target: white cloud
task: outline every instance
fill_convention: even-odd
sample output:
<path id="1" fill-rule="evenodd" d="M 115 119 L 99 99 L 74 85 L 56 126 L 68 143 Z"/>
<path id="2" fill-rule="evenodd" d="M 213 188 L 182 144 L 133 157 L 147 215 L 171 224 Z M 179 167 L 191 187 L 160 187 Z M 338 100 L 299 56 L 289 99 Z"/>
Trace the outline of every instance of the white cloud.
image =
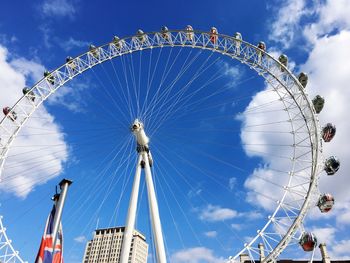
<path id="1" fill-rule="evenodd" d="M 202 220 L 214 222 L 212 221 L 221 221 L 231 219 L 237 216 L 238 214 L 236 211 L 229 208 L 223 208 L 219 206 L 214 206 L 209 204 L 208 206 L 203 209 L 200 213 L 200 219 Z"/>
<path id="2" fill-rule="evenodd" d="M 83 92 L 90 87 L 89 83 L 78 82 L 80 83 L 76 83 L 73 85 L 66 85 L 60 88 L 60 92 L 56 93 L 55 93 L 49 97 L 47 101 L 49 105 L 59 105 L 64 107 L 71 111 L 76 113 L 79 112 L 84 112 L 85 107 L 87 103 L 86 102 L 87 95 Z"/>
<path id="3" fill-rule="evenodd" d="M 217 231 L 207 231 L 209 232 L 205 232 L 204 235 L 208 237 L 212 238 L 217 236 Z"/>
<path id="4" fill-rule="evenodd" d="M 37 110 L 34 117 L 29 120 L 14 142 L 9 152 L 5 165 L 2 177 L 1 191 L 11 192 L 20 197 L 24 197 L 37 185 L 43 184 L 49 180 L 59 175 L 63 170 L 63 165 L 66 161 L 68 157 L 68 147 L 65 142 L 63 134 L 60 127 L 56 124 L 53 116 L 48 113 L 45 107 L 41 106 Z M 0 46 L 0 95 L 0 105 L 5 106 L 12 106 L 22 94 L 22 89 L 25 85 L 26 79 L 34 79 L 43 73 L 43 66 L 35 62 L 20 58 L 10 61 L 8 52 L 5 47 Z M 51 134 L 49 136 L 37 136 L 43 133 Z M 51 147 L 48 145 L 56 145 Z"/>
<path id="5" fill-rule="evenodd" d="M 237 185 L 237 178 L 233 177 L 232 176 L 229 180 L 229 188 L 231 191 L 234 190 Z"/>
<path id="6" fill-rule="evenodd" d="M 238 224 L 234 223 L 232 224 L 231 225 L 231 226 L 234 230 L 239 231 L 242 229 L 243 225 L 242 224 Z"/>
<path id="7" fill-rule="evenodd" d="M 72 1 L 66 0 L 45 0 L 42 4 L 41 9 L 44 15 L 50 17 L 54 16 L 61 17 L 71 17 L 71 18 L 76 14 L 76 10 L 72 3 Z"/>
<path id="8" fill-rule="evenodd" d="M 171 258 L 170 262 L 177 263 L 202 263 L 206 262 L 207 263 L 222 263 L 226 261 L 221 257 L 216 257 L 211 249 L 210 249 L 203 247 L 193 247 L 195 248 L 190 248 L 181 250 L 176 252 L 172 255 L 171 254 Z"/>
<path id="9" fill-rule="evenodd" d="M 64 41 L 60 41 L 59 44 L 66 52 L 73 50 L 71 49 L 79 48 L 83 48 L 87 49 L 90 42 L 85 41 L 77 40 L 71 37 L 68 40 Z"/>
<path id="10" fill-rule="evenodd" d="M 275 7 L 278 11 L 276 16 L 270 28 L 271 32 L 269 38 L 274 41 L 281 43 L 284 48 L 289 48 L 296 36 L 300 25 L 300 21 L 303 16 L 311 13 L 306 7 L 305 0 L 291 0 L 289 1 L 285 1 L 286 5 Z"/>
<path id="11" fill-rule="evenodd" d="M 348 260 L 350 256 L 349 247 L 350 249 L 350 241 L 349 239 L 347 240 L 341 240 L 335 244 L 331 247 L 330 248 L 329 254 L 332 259 L 343 259 Z"/>
<path id="12" fill-rule="evenodd" d="M 323 111 L 319 114 L 320 124 L 323 125 L 328 122 L 334 123 L 337 128 L 337 134 L 331 143 L 323 143 L 323 152 L 325 157 L 335 155 L 340 158 L 341 168 L 335 176 L 327 176 L 323 174 L 319 185 L 321 192 L 334 194 L 335 199 L 335 207 L 327 214 L 321 214 L 317 208 L 313 209 L 311 219 L 322 220 L 324 224 L 336 222 L 336 227 L 311 227 L 320 241 L 333 244 L 329 249 L 330 253 L 335 259 L 350 253 L 345 252 L 350 245 L 348 238 L 343 238 L 349 233 L 337 229 L 346 229 L 350 222 L 350 199 L 347 186 L 344 182 L 350 170 L 350 155 L 347 144 L 350 125 L 348 121 L 348 102 L 350 98 L 350 91 L 348 87 L 350 82 L 350 52 L 349 48 L 350 38 L 350 2 L 345 0 L 335 1 L 328 0 L 320 1 L 289 0 L 274 8 L 279 10 L 272 24 L 270 38 L 278 43 L 280 47 L 272 47 L 275 51 L 281 48 L 301 48 L 308 52 L 307 60 L 301 65 L 296 66 L 309 75 L 309 82 L 306 89 L 311 99 L 317 94 L 324 96 L 326 102 Z M 254 193 L 255 191 L 260 192 L 274 194 L 274 187 L 265 183 L 260 178 L 269 174 L 268 168 L 278 160 L 268 157 L 273 151 L 273 147 L 261 147 L 260 151 L 267 152 L 268 154 L 262 154 L 251 151 L 246 147 L 248 156 L 258 156 L 264 159 L 265 166 L 255 170 L 253 174 L 246 180 L 245 185 L 248 189 L 248 200 L 268 209 L 269 198 Z M 271 142 L 271 138 L 263 137 L 263 134 L 244 134 L 243 126 L 243 141 L 264 142 Z M 250 104 L 258 103 L 261 98 L 255 96 Z M 245 118 L 256 121 L 246 114 L 241 119 Z M 293 45 L 297 42 L 305 45 Z M 287 164 L 281 162 L 282 167 Z M 272 178 L 277 178 L 270 174 Z"/>
<path id="13" fill-rule="evenodd" d="M 339 0 L 335 1 L 329 0 L 324 3 L 324 4 L 317 7 L 314 11 L 318 16 L 318 18 L 316 22 L 307 25 L 303 30 L 303 34 L 307 40 L 315 44 L 321 36 L 327 35 L 338 34 L 337 30 L 350 29 L 350 15 L 349 17 L 350 9 L 350 2 L 346 0 Z"/>
<path id="14" fill-rule="evenodd" d="M 30 80 L 32 84 L 33 83 L 37 82 L 39 80 L 43 77 L 43 73 L 45 70 L 44 66 L 34 61 L 25 59 L 26 58 L 18 58 L 11 61 L 11 66 L 18 72 L 22 74 L 25 78 Z"/>
<path id="15" fill-rule="evenodd" d="M 223 73 L 226 78 L 228 78 L 227 84 L 227 88 L 231 88 L 235 86 L 240 78 L 242 74 L 241 70 L 237 66 L 233 66 L 226 62 L 224 62 L 220 60 L 220 61 L 217 62 L 217 65 Z"/>
<path id="16" fill-rule="evenodd" d="M 350 153 L 347 146 L 343 143 L 348 141 L 348 132 L 350 128 L 350 123 L 344 120 L 348 120 L 348 102 L 350 99 L 350 91 L 347 86 L 350 82 L 350 66 L 349 62 L 350 54 L 350 50 L 346 47 L 350 41 L 350 31 L 344 30 L 333 36 L 324 36 L 318 39 L 307 61 L 302 67 L 309 75 L 310 85 L 307 87 L 312 95 L 319 94 L 325 97 L 326 102 L 324 108 L 319 117 L 322 125 L 328 122 L 334 123 L 337 128 L 337 133 L 334 139 L 329 143 L 323 145 L 325 158 L 331 155 L 336 155 L 341 160 L 341 168 L 335 176 L 322 176 L 320 183 L 320 188 L 322 192 L 328 192 L 333 194 L 335 198 L 335 204 L 334 211 L 329 212 L 331 216 L 337 215 L 336 219 L 339 224 L 349 224 L 350 214 L 350 197 L 348 194 L 348 188 L 344 181 L 350 170 L 350 163 L 345 160 L 350 160 Z"/>
<path id="17" fill-rule="evenodd" d="M 191 189 L 187 194 L 188 197 L 190 198 L 198 196 L 202 193 L 202 189 L 200 188 L 193 188 L 195 189 Z"/>
<path id="18" fill-rule="evenodd" d="M 0 34 L 0 44 L 7 45 L 12 44 L 18 41 L 17 37 L 13 35 L 10 37 L 5 34 Z"/>
<path id="19" fill-rule="evenodd" d="M 332 227 L 325 227 L 321 228 L 314 228 L 310 231 L 313 233 L 314 233 L 318 241 L 318 243 L 325 243 L 330 245 L 334 245 L 333 244 L 335 237 L 335 235 L 337 231 L 336 228 Z"/>
<path id="20" fill-rule="evenodd" d="M 85 236 L 77 236 L 79 237 L 75 237 L 74 240 L 75 242 L 80 243 L 85 243 L 87 240 Z"/>

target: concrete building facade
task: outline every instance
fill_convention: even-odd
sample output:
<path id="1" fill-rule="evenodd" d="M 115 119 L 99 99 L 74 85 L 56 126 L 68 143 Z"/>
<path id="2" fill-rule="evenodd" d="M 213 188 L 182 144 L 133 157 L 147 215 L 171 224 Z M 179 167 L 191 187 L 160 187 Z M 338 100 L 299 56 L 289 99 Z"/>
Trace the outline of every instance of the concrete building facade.
<path id="1" fill-rule="evenodd" d="M 125 227 L 115 227 L 111 228 L 99 229 L 95 230 L 92 240 L 88 241 L 85 250 L 84 257 L 82 263 L 119 263 L 120 254 L 121 250 L 124 232 Z M 136 230 L 134 230 L 131 246 L 128 263 L 146 263 L 148 254 L 148 245 L 145 236 Z"/>

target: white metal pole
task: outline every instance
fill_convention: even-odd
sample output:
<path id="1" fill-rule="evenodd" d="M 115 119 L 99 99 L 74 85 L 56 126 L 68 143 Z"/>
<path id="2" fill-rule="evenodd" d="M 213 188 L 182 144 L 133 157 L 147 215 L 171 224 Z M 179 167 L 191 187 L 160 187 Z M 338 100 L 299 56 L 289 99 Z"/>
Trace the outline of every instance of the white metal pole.
<path id="1" fill-rule="evenodd" d="M 142 152 L 143 159 L 145 163 L 145 167 L 144 168 L 145 172 L 145 176 L 147 188 L 149 206 L 151 219 L 152 228 L 154 239 L 157 259 L 157 263 L 166 263 L 166 256 L 163 237 L 162 232 L 158 206 L 157 200 L 154 187 L 151 171 L 148 158 L 148 154 L 146 152 Z"/>
<path id="2" fill-rule="evenodd" d="M 125 229 L 124 231 L 122 247 L 120 259 L 120 263 L 128 263 L 129 256 L 130 250 L 135 224 L 136 213 L 137 207 L 139 188 L 140 183 L 141 167 L 142 156 L 143 155 L 139 154 L 133 185 L 130 199 Z"/>
<path id="3" fill-rule="evenodd" d="M 57 241 L 57 235 L 61 220 L 62 213 L 66 197 L 68 188 L 72 183 L 72 181 L 65 179 L 64 179 L 59 183 L 61 191 L 59 195 L 59 198 L 56 205 L 56 209 L 55 216 L 53 222 L 53 230 L 52 234 L 53 242 L 53 254 L 55 251 L 55 249 Z"/>

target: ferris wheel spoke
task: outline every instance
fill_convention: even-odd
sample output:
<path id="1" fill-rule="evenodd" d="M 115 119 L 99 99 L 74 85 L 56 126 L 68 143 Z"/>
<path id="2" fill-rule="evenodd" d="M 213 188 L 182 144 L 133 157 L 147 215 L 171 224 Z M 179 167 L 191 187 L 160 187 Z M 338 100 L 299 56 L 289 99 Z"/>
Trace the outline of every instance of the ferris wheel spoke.
<path id="1" fill-rule="evenodd" d="M 202 245 L 200 239 L 196 233 L 195 229 L 194 229 L 193 225 L 188 218 L 188 217 L 185 211 L 183 210 L 182 205 L 176 196 L 172 188 L 166 180 L 164 180 L 164 184 L 167 188 L 167 192 L 169 192 L 173 198 L 186 222 L 190 229 L 194 237 L 199 245 Z M 173 178 L 169 177 L 172 182 L 175 186 L 179 186 L 171 179 Z M 159 171 L 163 171 L 161 167 Z"/>
<path id="2" fill-rule="evenodd" d="M 97 172 L 97 176 L 95 177 L 94 177 L 96 181 L 96 185 L 100 185 L 100 188 L 95 188 L 95 184 L 89 186 L 91 187 L 85 190 L 88 192 L 92 189 L 93 189 L 97 192 L 102 190 L 104 186 L 101 182 L 104 180 L 102 175 L 106 173 L 110 168 L 113 164 L 117 157 L 121 157 L 119 159 L 118 165 L 115 170 L 119 170 L 124 164 L 129 164 L 131 156 L 131 140 L 130 138 L 127 140 L 123 140 L 122 146 L 120 147 L 116 147 L 103 159 L 98 167 L 96 167 L 95 172 Z M 83 198 L 84 195 L 81 195 L 80 198 Z M 75 202 L 78 204 L 81 202 Z"/>
<path id="3" fill-rule="evenodd" d="M 151 118 L 154 114 L 155 109 L 157 106 L 158 110 L 156 112 L 156 113 L 166 105 L 165 103 L 168 98 L 169 95 L 173 89 L 175 85 L 181 78 L 184 74 L 198 58 L 200 54 L 200 52 L 199 52 L 191 59 L 189 63 L 187 63 L 187 61 L 192 53 L 192 51 L 191 51 L 184 61 L 179 71 L 172 81 L 167 85 L 162 93 L 159 93 L 158 91 L 163 83 L 160 83 L 156 94 L 153 101 L 149 106 L 149 110 L 146 109 L 145 113 L 146 119 Z M 149 113 L 150 117 L 146 117 Z M 170 70 L 173 68 L 171 67 L 168 69 Z"/>
<path id="4" fill-rule="evenodd" d="M 218 59 L 217 59 L 213 62 L 207 66 L 206 65 L 208 62 L 211 55 L 208 58 L 195 73 L 191 79 L 177 92 L 172 97 L 168 98 L 168 95 L 164 102 L 166 102 L 162 105 L 169 105 L 167 111 L 166 109 L 165 115 L 161 110 L 163 109 L 163 106 L 159 107 L 158 113 L 157 116 L 161 115 L 163 116 L 161 120 L 158 125 L 158 127 L 154 128 L 155 132 L 159 126 L 165 121 L 170 114 L 174 112 L 174 114 L 175 114 L 177 110 L 174 111 L 175 106 L 177 106 L 186 91 L 197 78 L 201 76 L 204 72 L 218 61 Z M 170 106 L 169 103 L 173 103 Z M 151 127 L 150 130 L 152 130 Z"/>
<path id="5" fill-rule="evenodd" d="M 224 76 L 224 74 L 219 75 L 217 74 L 221 71 L 219 69 L 207 82 L 202 85 L 195 91 L 182 97 L 183 98 L 179 97 L 178 100 L 174 100 L 173 106 L 172 104 L 169 108 L 170 109 L 164 110 L 165 111 L 159 113 L 158 115 L 164 116 L 163 121 L 159 122 L 158 126 L 154 128 L 154 132 L 152 133 L 155 133 L 158 129 L 169 117 L 178 116 L 177 118 L 181 118 L 185 113 L 183 113 L 182 109 L 184 109 L 185 104 L 187 108 L 188 102 L 199 92 L 203 89 L 207 87 L 210 83 Z M 187 84 L 191 85 L 191 84 L 194 80 Z M 187 85 L 184 87 L 188 89 Z M 176 104 L 181 104 L 182 105 L 178 105 Z M 183 114 L 179 114 L 179 112 L 181 113 Z"/>

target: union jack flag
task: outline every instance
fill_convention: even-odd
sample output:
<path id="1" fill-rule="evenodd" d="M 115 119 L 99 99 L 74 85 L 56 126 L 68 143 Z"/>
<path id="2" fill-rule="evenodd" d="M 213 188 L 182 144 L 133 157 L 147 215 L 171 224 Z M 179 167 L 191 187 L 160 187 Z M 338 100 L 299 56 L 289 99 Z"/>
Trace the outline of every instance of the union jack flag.
<path id="1" fill-rule="evenodd" d="M 57 235 L 58 235 L 54 251 L 53 250 L 53 238 L 52 234 L 53 230 L 53 221 L 55 216 L 56 208 L 54 204 L 53 207 L 48 217 L 43 235 L 38 253 L 36 258 L 35 263 L 63 263 L 63 239 L 62 226 L 60 222 L 60 225 L 59 230 Z"/>

